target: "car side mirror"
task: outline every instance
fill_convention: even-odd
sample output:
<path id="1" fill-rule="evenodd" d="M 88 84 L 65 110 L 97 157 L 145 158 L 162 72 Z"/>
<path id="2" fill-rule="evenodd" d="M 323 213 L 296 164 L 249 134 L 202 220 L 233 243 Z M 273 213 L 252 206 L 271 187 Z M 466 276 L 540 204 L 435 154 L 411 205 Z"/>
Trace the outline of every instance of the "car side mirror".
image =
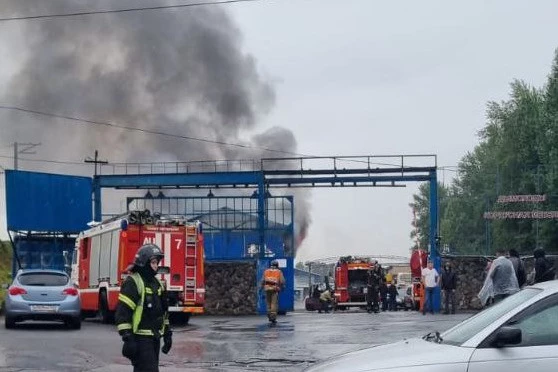
<path id="1" fill-rule="evenodd" d="M 522 342 L 522 331 L 518 328 L 508 326 L 504 326 L 499 329 L 496 333 L 494 339 L 492 343 L 494 347 L 503 347 L 507 345 L 516 345 Z"/>
<path id="2" fill-rule="evenodd" d="M 170 272 L 170 268 L 167 266 L 159 266 L 157 270 L 157 274 L 169 274 Z"/>

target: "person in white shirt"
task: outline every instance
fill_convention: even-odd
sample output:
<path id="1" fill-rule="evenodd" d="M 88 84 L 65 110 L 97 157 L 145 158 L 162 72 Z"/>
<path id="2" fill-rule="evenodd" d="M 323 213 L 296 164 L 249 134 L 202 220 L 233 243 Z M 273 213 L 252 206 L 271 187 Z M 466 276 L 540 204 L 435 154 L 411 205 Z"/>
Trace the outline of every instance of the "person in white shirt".
<path id="1" fill-rule="evenodd" d="M 433 301 L 434 291 L 436 287 L 440 284 L 440 276 L 437 271 L 437 270 L 433 268 L 433 262 L 430 260 L 427 261 L 427 267 L 422 269 L 422 282 L 425 289 L 425 302 L 422 310 L 422 314 L 425 315 L 428 309 L 432 315 L 434 312 Z"/>

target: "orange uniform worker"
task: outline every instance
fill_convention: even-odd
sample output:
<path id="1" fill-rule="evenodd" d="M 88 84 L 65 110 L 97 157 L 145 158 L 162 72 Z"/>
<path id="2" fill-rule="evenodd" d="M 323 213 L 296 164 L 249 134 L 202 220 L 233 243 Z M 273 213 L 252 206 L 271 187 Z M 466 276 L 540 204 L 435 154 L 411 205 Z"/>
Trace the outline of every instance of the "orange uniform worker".
<path id="1" fill-rule="evenodd" d="M 279 264 L 277 260 L 272 260 L 269 268 L 265 270 L 261 284 L 261 287 L 264 289 L 266 298 L 266 305 L 268 318 L 271 323 L 276 323 L 277 312 L 278 308 L 278 294 L 283 288 L 285 284 L 285 280 L 281 270 L 279 268 Z"/>

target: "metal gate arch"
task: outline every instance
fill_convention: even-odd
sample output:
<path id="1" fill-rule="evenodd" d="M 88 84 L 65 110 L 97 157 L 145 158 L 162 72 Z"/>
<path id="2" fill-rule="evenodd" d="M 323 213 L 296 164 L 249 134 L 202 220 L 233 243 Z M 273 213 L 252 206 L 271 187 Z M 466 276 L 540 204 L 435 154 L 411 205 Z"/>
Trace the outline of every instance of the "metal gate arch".
<path id="1" fill-rule="evenodd" d="M 99 172 L 93 179 L 94 220 L 102 220 L 101 190 L 105 188 L 128 189 L 214 189 L 255 189 L 254 196 L 257 200 L 258 231 L 260 247 L 265 246 L 266 220 L 266 196 L 272 188 L 354 187 L 401 187 L 407 182 L 430 182 L 430 201 L 429 210 L 430 218 L 429 235 L 430 251 L 429 256 L 440 273 L 441 261 L 438 249 L 438 213 L 437 156 L 432 154 L 406 155 L 323 156 L 314 157 L 267 158 L 258 160 L 241 160 L 150 163 L 117 163 L 102 165 Z M 434 307 L 437 312 L 440 308 L 440 294 L 439 287 L 434 297 Z M 265 258 L 265 250 L 262 249 L 260 259 Z"/>

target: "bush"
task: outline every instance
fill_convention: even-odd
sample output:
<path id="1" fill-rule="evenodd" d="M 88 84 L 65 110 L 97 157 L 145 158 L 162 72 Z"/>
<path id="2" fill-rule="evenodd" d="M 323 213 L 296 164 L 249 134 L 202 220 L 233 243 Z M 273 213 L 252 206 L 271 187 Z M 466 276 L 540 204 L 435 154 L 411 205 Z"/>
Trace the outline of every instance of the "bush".
<path id="1" fill-rule="evenodd" d="M 0 284 L 11 283 L 12 256 L 12 250 L 11 243 L 7 241 L 0 241 Z M 0 313 L 3 313 L 4 305 L 4 301 L 6 290 L 0 286 Z"/>

